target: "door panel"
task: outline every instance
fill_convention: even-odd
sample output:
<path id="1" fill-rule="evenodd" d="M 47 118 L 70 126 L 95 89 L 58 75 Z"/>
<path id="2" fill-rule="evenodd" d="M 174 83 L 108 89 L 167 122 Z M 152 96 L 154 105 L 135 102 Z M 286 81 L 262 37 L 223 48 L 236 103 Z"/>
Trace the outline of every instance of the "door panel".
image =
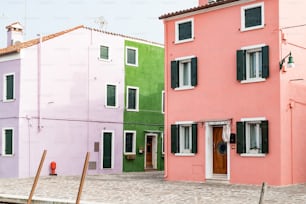
<path id="1" fill-rule="evenodd" d="M 104 133 L 103 136 L 103 168 L 111 168 L 112 162 L 112 133 Z"/>
<path id="2" fill-rule="evenodd" d="M 150 136 L 147 137 L 146 152 L 146 168 L 153 168 L 152 159 L 152 149 L 153 151 L 152 146 L 153 148 L 152 143 L 152 137 Z"/>
<path id="3" fill-rule="evenodd" d="M 227 143 L 223 141 L 222 137 L 222 133 L 223 127 L 213 127 L 213 173 L 218 174 L 227 174 Z"/>

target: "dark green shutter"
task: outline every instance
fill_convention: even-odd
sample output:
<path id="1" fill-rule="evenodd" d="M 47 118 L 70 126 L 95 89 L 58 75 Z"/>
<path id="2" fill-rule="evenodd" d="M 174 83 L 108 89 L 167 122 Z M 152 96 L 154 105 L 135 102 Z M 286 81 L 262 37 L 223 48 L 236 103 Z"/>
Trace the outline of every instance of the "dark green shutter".
<path id="1" fill-rule="evenodd" d="M 192 21 L 188 21 L 188 22 L 181 23 L 178 25 L 178 29 L 179 35 L 178 34 L 179 39 L 177 40 L 180 40 L 191 39 L 192 35 Z"/>
<path id="2" fill-rule="evenodd" d="M 129 88 L 128 91 L 128 109 L 136 109 L 136 98 L 137 90 L 132 88 Z"/>
<path id="3" fill-rule="evenodd" d="M 12 130 L 5 130 L 5 154 L 8 155 L 12 155 L 13 153 L 13 134 Z"/>
<path id="4" fill-rule="evenodd" d="M 266 120 L 261 122 L 262 139 L 262 153 L 268 153 L 269 151 L 268 133 L 268 121 Z"/>
<path id="5" fill-rule="evenodd" d="M 265 46 L 263 47 L 262 48 L 262 77 L 264 78 L 268 78 L 269 76 L 269 46 Z"/>
<path id="6" fill-rule="evenodd" d="M 237 139 L 237 143 L 236 152 L 240 154 L 241 153 L 246 153 L 245 136 L 245 123 L 243 122 L 236 122 L 236 129 Z"/>
<path id="7" fill-rule="evenodd" d="M 103 136 L 103 168 L 111 168 L 112 154 L 112 133 L 104 133 Z"/>
<path id="8" fill-rule="evenodd" d="M 197 84 L 197 57 L 195 57 L 191 59 L 191 84 L 192 86 L 196 86 Z"/>
<path id="9" fill-rule="evenodd" d="M 197 153 L 197 124 L 192 124 L 192 148 L 191 152 L 193 153 Z"/>
<path id="10" fill-rule="evenodd" d="M 246 63 L 245 50 L 237 50 L 236 54 L 237 72 L 237 80 L 240 81 L 245 80 L 246 78 Z"/>
<path id="11" fill-rule="evenodd" d="M 6 78 L 6 99 L 9 100 L 14 99 L 14 75 L 7 75 Z"/>
<path id="12" fill-rule="evenodd" d="M 177 61 L 171 61 L 171 88 L 173 88 L 173 89 L 178 87 L 179 85 L 179 62 Z"/>
<path id="13" fill-rule="evenodd" d="M 107 85 L 107 106 L 116 106 L 116 86 L 112 85 Z"/>
<path id="14" fill-rule="evenodd" d="M 107 50 L 109 50 L 107 46 L 100 46 L 100 58 L 103 59 L 109 59 L 109 51 Z"/>
<path id="15" fill-rule="evenodd" d="M 255 26 L 258 26 L 262 24 L 262 7 L 260 6 L 258 7 L 247 9 L 245 11 L 245 27 L 247 28 Z"/>
<path id="16" fill-rule="evenodd" d="M 177 125 L 171 125 L 171 153 L 178 153 L 179 151 L 179 126 Z"/>

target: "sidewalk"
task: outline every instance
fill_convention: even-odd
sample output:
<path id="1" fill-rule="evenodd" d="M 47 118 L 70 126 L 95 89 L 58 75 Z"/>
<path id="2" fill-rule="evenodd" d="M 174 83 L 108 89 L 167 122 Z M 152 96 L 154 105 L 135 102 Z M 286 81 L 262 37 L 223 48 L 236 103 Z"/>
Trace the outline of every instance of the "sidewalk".
<path id="1" fill-rule="evenodd" d="M 163 181 L 163 172 L 142 172 L 140 173 L 126 173 L 115 175 L 107 175 L 87 176 L 82 193 L 81 203 L 95 203 L 108 204 L 119 203 L 121 204 L 168 203 L 184 204 L 188 203 L 223 204 L 258 204 L 261 188 L 261 186 L 245 185 L 239 185 L 212 183 L 171 182 Z M 59 176 L 55 177 L 40 177 L 33 199 L 33 203 L 75 203 L 79 187 L 80 177 L 66 177 Z M 306 204 L 306 184 L 300 185 L 296 185 L 284 187 L 268 187 L 265 196 L 265 204 Z M 0 202 L 6 202 L 25 203 L 31 190 L 33 182 L 33 178 L 25 179 L 0 179 Z"/>

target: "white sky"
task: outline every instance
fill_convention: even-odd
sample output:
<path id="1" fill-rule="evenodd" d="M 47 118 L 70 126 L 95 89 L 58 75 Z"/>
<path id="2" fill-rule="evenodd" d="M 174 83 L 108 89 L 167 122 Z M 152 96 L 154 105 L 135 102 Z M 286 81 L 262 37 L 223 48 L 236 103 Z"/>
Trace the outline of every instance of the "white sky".
<path id="1" fill-rule="evenodd" d="M 5 26 L 17 21 L 25 26 L 25 40 L 36 38 L 36 34 L 40 33 L 44 35 L 54 33 L 80 25 L 84 25 L 90 27 L 99 28 L 99 25 L 95 22 L 100 16 L 106 20 L 107 24 L 104 30 L 157 42 L 163 43 L 163 22 L 157 18 L 166 13 L 172 12 L 197 6 L 199 0 L 109 0 L 0 0 L 0 47 L 6 47 L 6 38 L 7 38 Z"/>

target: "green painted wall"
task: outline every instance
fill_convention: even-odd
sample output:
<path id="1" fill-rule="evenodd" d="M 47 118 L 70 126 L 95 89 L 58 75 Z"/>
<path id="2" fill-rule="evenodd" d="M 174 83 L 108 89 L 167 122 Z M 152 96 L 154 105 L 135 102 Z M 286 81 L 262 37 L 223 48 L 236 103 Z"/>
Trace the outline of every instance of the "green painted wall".
<path id="1" fill-rule="evenodd" d="M 123 156 L 123 171 L 144 171 L 145 159 L 144 153 L 142 154 L 139 153 L 139 147 L 145 147 L 145 135 L 147 130 L 155 131 L 158 135 L 157 158 L 157 170 L 164 170 L 164 159 L 162 153 L 162 142 L 161 133 L 164 129 L 164 114 L 162 114 L 162 92 L 164 89 L 164 48 L 147 44 L 126 40 L 124 45 L 129 47 L 138 48 L 138 67 L 136 67 L 125 65 L 125 105 L 127 101 L 126 98 L 127 86 L 134 86 L 139 88 L 139 111 L 137 112 L 126 111 L 126 107 L 124 113 L 124 130 L 136 130 L 136 157 L 132 160 L 127 160 L 125 156 Z"/>

